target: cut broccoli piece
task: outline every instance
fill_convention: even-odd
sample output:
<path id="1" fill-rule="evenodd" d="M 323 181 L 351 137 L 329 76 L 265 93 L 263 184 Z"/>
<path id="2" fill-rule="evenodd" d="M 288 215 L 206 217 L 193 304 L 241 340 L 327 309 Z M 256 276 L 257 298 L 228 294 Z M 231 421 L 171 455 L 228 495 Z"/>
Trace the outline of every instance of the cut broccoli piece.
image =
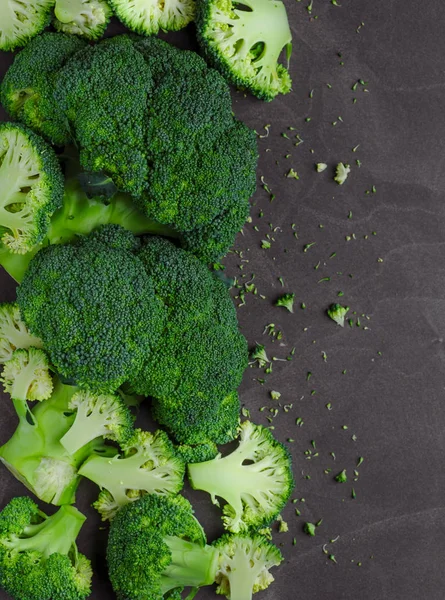
<path id="1" fill-rule="evenodd" d="M 198 39 L 206 57 L 212 65 L 219 69 L 227 79 L 240 88 L 246 88 L 262 100 L 270 101 L 278 94 L 287 94 L 291 89 L 291 78 L 286 68 L 279 62 L 282 51 L 286 48 L 288 59 L 290 55 L 292 36 L 288 21 L 285 5 L 279 0 L 243 0 L 241 4 L 233 0 L 204 0 L 198 3 L 197 20 Z"/>
<path id="2" fill-rule="evenodd" d="M 32 38 L 41 32 L 50 22 L 50 16 L 51 10 L 54 0 L 32 0 L 25 2 L 18 0 L 3 0 L 0 4 L 0 50 L 6 51 L 13 50 L 18 47 L 23 46 Z"/>
<path id="3" fill-rule="evenodd" d="M 92 573 L 90 561 L 78 552 L 75 541 L 86 518 L 75 507 L 64 506 L 51 516 L 47 517 L 29 497 L 19 497 L 14 499 L 0 512 L 0 585 L 16 600 L 82 600 L 90 594 Z"/>
<path id="4" fill-rule="evenodd" d="M 0 86 L 0 101 L 12 118 L 17 119 L 53 143 L 63 145 L 71 141 L 71 134 L 67 120 L 54 96 L 54 82 L 58 72 L 68 58 L 82 48 L 87 43 L 77 37 L 56 33 L 45 32 L 31 41 L 15 58 L 14 62 L 7 72 Z"/>
<path id="5" fill-rule="evenodd" d="M 342 327 L 344 327 L 346 314 L 349 310 L 349 306 L 342 306 L 336 303 L 331 305 L 327 311 L 328 316 L 338 324 Z"/>
<path id="6" fill-rule="evenodd" d="M 55 9 L 55 17 L 53 24 L 56 30 L 64 33 L 82 36 L 88 39 L 96 40 L 102 37 L 106 29 L 112 15 L 111 8 L 105 0 L 56 0 Z"/>
<path id="7" fill-rule="evenodd" d="M 94 505 L 104 520 L 111 520 L 119 509 L 128 503 L 136 500 L 145 494 L 172 495 L 176 494 L 182 489 L 185 470 L 185 465 L 183 461 L 176 453 L 172 444 L 164 432 L 158 431 L 153 434 L 136 429 L 133 438 L 125 444 L 121 444 L 123 452 L 111 458 L 93 454 L 81 467 L 79 474 L 95 482 L 102 490 L 98 500 Z"/>
<path id="8" fill-rule="evenodd" d="M 31 347 L 38 348 L 43 348 L 43 343 L 40 338 L 32 335 L 29 331 L 21 317 L 20 310 L 17 303 L 4 303 L 0 305 L 0 364 L 3 364 L 11 359 L 15 350 L 20 349 L 27 349 Z"/>
<path id="9" fill-rule="evenodd" d="M 289 312 L 293 313 L 294 311 L 293 307 L 295 298 L 295 294 L 293 293 L 287 293 L 278 298 L 276 302 L 275 301 L 275 306 L 283 307 L 287 309 Z"/>
<path id="10" fill-rule="evenodd" d="M 218 449 L 215 443 L 209 441 L 209 442 L 193 445 L 181 444 L 176 447 L 176 451 L 186 464 L 203 462 L 211 460 L 218 455 Z"/>
<path id="11" fill-rule="evenodd" d="M 290 455 L 285 447 L 274 439 L 270 431 L 261 426 L 245 421 L 240 428 L 240 442 L 238 448 L 226 457 L 219 456 L 215 459 L 207 462 L 188 465 L 189 478 L 193 488 L 208 491 L 214 504 L 218 504 L 216 496 L 224 499 L 227 503 L 223 509 L 223 521 L 226 528 L 235 533 L 252 528 L 257 528 L 269 524 L 279 514 L 289 498 L 293 488 L 293 479 Z"/>
<path id="12" fill-rule="evenodd" d="M 159 30 L 166 31 L 177 31 L 185 27 L 194 20 L 195 14 L 195 0 L 168 0 L 164 1 L 156 0 L 110 0 L 110 3 L 116 15 L 121 22 L 132 31 L 144 35 L 158 34 Z"/>
<path id="13" fill-rule="evenodd" d="M 338 163 L 336 169 L 334 180 L 338 185 L 343 185 L 348 177 L 349 174 L 351 170 L 350 165 L 342 163 Z"/>
<path id="14" fill-rule="evenodd" d="M 125 444 L 132 435 L 133 417 L 129 409 L 118 395 L 108 394 L 97 395 L 87 391 L 79 391 L 73 395 L 68 408 L 76 413 L 74 423 L 60 441 L 69 454 L 74 455 L 85 445 L 100 437 L 116 441 L 120 444 Z"/>
<path id="15" fill-rule="evenodd" d="M 63 176 L 54 151 L 39 137 L 23 126 L 10 123 L 0 124 L 0 188 L 2 192 L 0 200 L 0 235 L 2 244 L 11 252 L 21 254 L 29 252 L 33 247 L 44 239 L 51 216 L 62 204 L 63 192 Z"/>

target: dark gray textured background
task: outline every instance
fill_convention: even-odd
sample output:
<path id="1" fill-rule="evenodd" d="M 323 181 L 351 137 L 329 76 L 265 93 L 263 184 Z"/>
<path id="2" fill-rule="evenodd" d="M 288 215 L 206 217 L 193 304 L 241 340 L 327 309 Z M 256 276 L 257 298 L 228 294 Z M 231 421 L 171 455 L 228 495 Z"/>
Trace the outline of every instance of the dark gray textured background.
<path id="1" fill-rule="evenodd" d="M 273 203 L 260 187 L 253 201 L 252 220 L 236 243 L 243 256 L 229 255 L 227 273 L 249 280 L 254 272 L 259 295 L 248 294 L 239 314 L 242 329 L 250 343 L 264 343 L 270 356 L 284 357 L 295 347 L 293 362 L 277 362 L 263 387 L 253 378 L 265 376 L 258 369 L 248 371 L 240 394 L 255 421 L 267 424 L 270 389 L 281 391 L 283 404 L 294 403 L 289 413 L 281 410 L 274 420 L 275 432 L 282 442 L 291 437 L 296 479 L 295 498 L 306 499 L 284 510 L 290 533 L 274 535 L 287 557 L 270 589 L 256 597 L 266 600 L 350 600 L 443 600 L 445 587 L 444 432 L 444 357 L 445 217 L 444 200 L 445 112 L 443 107 L 445 40 L 445 5 L 435 0 L 425 4 L 407 0 L 339 0 L 341 7 L 333 6 L 329 0 L 313 0 L 312 20 L 306 8 L 309 0 L 287 2 L 294 38 L 293 93 L 268 105 L 235 93 L 235 112 L 258 131 L 270 123 L 270 137 L 260 140 L 261 158 L 259 173 L 277 196 Z M 113 598 L 102 559 L 106 534 L 89 505 L 97 492 L 86 483 L 79 489 L 78 506 L 90 515 L 78 545 L 95 562 L 94 600 Z M 358 327 L 340 329 L 324 313 L 340 289 L 350 309 L 371 316 Z M 194 494 L 196 511 L 212 540 L 220 531 L 219 514 L 204 494 Z M 0 469 L 0 506 L 24 490 L 6 470 Z M 4 442 L 13 431 L 15 420 L 8 398 L 3 396 L 0 442 Z M 339 161 L 352 163 L 352 174 L 341 189 L 332 181 L 333 167 Z M 294 315 L 272 305 L 281 291 L 294 291 L 297 301 Z M 265 325 L 272 322 L 285 333 L 280 346 L 262 334 Z M 14 299 L 14 285 L 4 273 L 0 274 L 1 301 Z M 302 533 L 303 522 L 324 519 L 314 539 Z M 194 34 L 192 30 L 169 38 L 189 46 Z M 333 476 L 346 467 L 350 479 L 345 485 L 334 482 Z M 313 439 L 320 455 L 307 461 L 305 453 Z M 325 549 L 336 557 L 337 565 L 323 554 L 323 545 L 340 535 L 339 540 Z M 276 239 L 268 251 L 259 247 L 268 232 Z M 368 93 L 350 88 L 360 77 L 367 82 Z M 351 481 L 358 456 L 364 456 L 357 482 Z M 330 168 L 320 175 L 314 172 L 314 162 L 327 162 Z M 300 174 L 300 181 L 283 177 L 291 166 Z M 1 75 L 6 69 L 11 56 L 0 55 Z M 217 597 L 210 588 L 198 595 L 203 600 Z M 294 147 L 296 132 L 305 142 Z M 298 416 L 305 420 L 301 429 L 294 424 Z M 306 254 L 302 246 L 316 242 Z M 356 240 L 346 241 L 345 236 L 355 233 Z M 375 184 L 377 193 L 365 194 Z M 272 234 L 268 224 L 280 229 Z M 352 485 L 358 497 L 351 499 Z M 292 222 L 299 236 L 293 237 Z"/>

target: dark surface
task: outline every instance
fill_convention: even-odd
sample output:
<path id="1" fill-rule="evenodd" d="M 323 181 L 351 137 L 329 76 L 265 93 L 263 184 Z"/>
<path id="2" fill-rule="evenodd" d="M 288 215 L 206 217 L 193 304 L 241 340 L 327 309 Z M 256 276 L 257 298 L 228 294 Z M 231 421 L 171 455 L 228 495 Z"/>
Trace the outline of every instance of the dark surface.
<path id="1" fill-rule="evenodd" d="M 333 6 L 328 0 L 314 0 L 313 21 L 309 17 L 305 2 L 288 2 L 294 38 L 293 93 L 268 105 L 236 93 L 235 112 L 258 131 L 271 122 L 270 138 L 261 140 L 260 172 L 277 197 L 272 204 L 261 186 L 253 202 L 252 216 L 259 233 L 248 225 L 236 244 L 244 256 L 229 255 L 227 273 L 249 281 L 254 272 L 259 295 L 248 294 L 238 316 L 249 343 L 265 343 L 269 356 L 286 357 L 292 347 L 297 348 L 292 362 L 277 362 L 263 387 L 253 378 L 266 376 L 256 369 L 247 372 L 240 396 L 255 421 L 267 424 L 270 390 L 281 391 L 283 404 L 294 403 L 287 414 L 281 408 L 274 421 L 276 435 L 283 441 L 291 437 L 296 479 L 295 498 L 305 498 L 305 503 L 290 504 L 284 512 L 290 533 L 274 535 L 287 560 L 275 573 L 277 582 L 257 598 L 267 600 L 332 600 L 360 598 L 364 600 L 443 600 L 445 584 L 445 511 L 443 507 L 445 431 L 443 338 L 445 331 L 443 291 L 445 287 L 444 234 L 445 226 L 443 158 L 445 141 L 445 112 L 443 108 L 445 38 L 443 34 L 445 4 L 431 0 L 426 5 L 400 0 L 340 0 L 342 7 Z M 93 600 L 113 598 L 102 561 L 106 536 L 89 504 L 95 497 L 94 486 L 84 485 L 78 493 L 78 506 L 91 516 L 80 537 L 80 548 L 96 563 Z M 324 314 L 341 289 L 345 294 L 342 300 L 361 316 L 361 327 L 341 329 Z M 194 495 L 196 511 L 212 540 L 220 531 L 218 511 L 204 494 Z M 0 506 L 25 490 L 4 468 L 0 472 Z M 8 398 L 4 397 L 0 431 L 1 443 L 13 432 L 15 420 Z M 339 161 L 354 163 L 350 177 L 341 189 L 332 181 L 333 167 Z M 296 292 L 295 314 L 272 305 L 282 291 Z M 14 286 L 5 274 L 0 274 L 1 300 L 14 299 Z M 265 325 L 272 322 L 285 333 L 280 343 L 262 335 Z M 324 519 L 314 539 L 302 533 L 303 522 Z M 305 142 L 298 146 L 281 136 L 291 125 Z M 346 467 L 350 481 L 337 484 L 332 477 Z M 323 554 L 322 545 L 339 536 L 339 540 L 325 549 L 337 559 L 337 565 Z M 368 93 L 350 88 L 360 77 L 368 82 Z M 268 251 L 259 247 L 267 233 L 276 239 Z M 364 456 L 357 482 L 351 481 L 358 456 Z M 329 167 L 322 175 L 314 172 L 314 162 L 327 162 Z M 298 181 L 284 177 L 291 166 L 301 175 Z M 10 62 L 10 55 L 0 55 L 1 74 Z M 216 598 L 212 589 L 200 591 L 201 600 Z M 176 41 L 193 40 L 193 32 L 173 37 Z M 307 461 L 306 449 L 320 455 Z M 305 420 L 301 429 L 294 424 L 298 416 Z M 317 244 L 304 253 L 303 245 L 312 242 Z M 363 162 L 360 169 L 354 164 L 357 157 Z M 375 185 L 376 194 L 364 194 Z M 329 275 L 330 282 L 316 283 Z M 351 499 L 352 485 L 358 497 Z M 354 232 L 357 239 L 344 240 Z M 277 279 L 284 277 L 284 289 Z M 299 238 L 293 236 L 292 222 Z"/>

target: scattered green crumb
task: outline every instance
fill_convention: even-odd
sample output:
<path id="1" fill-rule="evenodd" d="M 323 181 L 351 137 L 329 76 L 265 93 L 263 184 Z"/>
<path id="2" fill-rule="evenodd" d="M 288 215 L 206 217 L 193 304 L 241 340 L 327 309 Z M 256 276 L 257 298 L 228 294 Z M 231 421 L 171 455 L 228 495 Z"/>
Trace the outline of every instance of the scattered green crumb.
<path id="1" fill-rule="evenodd" d="M 339 474 L 334 477 L 335 481 L 339 483 L 343 483 L 347 482 L 348 478 L 347 477 L 347 473 L 346 468 L 339 473 Z"/>
<path id="2" fill-rule="evenodd" d="M 319 174 L 320 173 L 326 170 L 328 165 L 325 163 L 316 163 L 316 170 Z"/>

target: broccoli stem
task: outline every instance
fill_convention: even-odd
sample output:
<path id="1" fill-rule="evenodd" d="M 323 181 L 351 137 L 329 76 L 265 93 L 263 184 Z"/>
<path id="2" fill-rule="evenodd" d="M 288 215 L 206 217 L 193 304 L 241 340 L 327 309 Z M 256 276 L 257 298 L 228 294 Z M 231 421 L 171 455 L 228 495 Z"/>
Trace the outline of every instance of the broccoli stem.
<path id="1" fill-rule="evenodd" d="M 184 540 L 175 536 L 165 536 L 164 541 L 168 546 L 170 550 L 172 558 L 171 563 L 164 571 L 161 577 L 161 592 L 163 595 L 172 589 L 179 587 L 200 587 L 212 584 L 215 579 L 219 561 L 220 554 L 218 550 L 208 545 L 204 546 Z"/>
<path id="2" fill-rule="evenodd" d="M 225 574 L 230 584 L 230 600 L 251 600 L 253 595 L 253 589 L 257 579 L 265 565 L 259 560 L 252 563 L 252 557 L 243 550 L 242 546 L 237 546 L 234 555 L 229 564 L 230 567 Z"/>
<path id="3" fill-rule="evenodd" d="M 90 413 L 86 407 L 80 406 L 77 410 L 74 422 L 68 431 L 63 436 L 60 441 L 62 445 L 70 455 L 74 455 L 83 447 L 87 445 L 94 440 L 102 436 L 106 433 L 104 430 L 104 416 L 99 408 L 94 407 Z"/>
<path id="4" fill-rule="evenodd" d="M 11 548 L 14 548 L 17 552 L 34 551 L 42 554 L 44 558 L 48 558 L 52 553 L 68 554 L 73 546 L 84 522 L 87 518 L 73 506 L 62 506 L 55 514 L 45 519 L 42 523 L 26 527 L 23 533 L 26 537 L 15 537 L 5 544 Z"/>
<path id="5" fill-rule="evenodd" d="M 25 410 L 26 413 L 26 401 L 28 398 L 29 389 L 36 377 L 36 369 L 39 365 L 38 361 L 33 359 L 32 355 L 29 355 L 29 363 L 21 369 L 19 376 L 14 379 L 10 394 L 13 400 L 22 402 L 14 402 L 14 405 L 20 417 L 19 411 Z"/>

